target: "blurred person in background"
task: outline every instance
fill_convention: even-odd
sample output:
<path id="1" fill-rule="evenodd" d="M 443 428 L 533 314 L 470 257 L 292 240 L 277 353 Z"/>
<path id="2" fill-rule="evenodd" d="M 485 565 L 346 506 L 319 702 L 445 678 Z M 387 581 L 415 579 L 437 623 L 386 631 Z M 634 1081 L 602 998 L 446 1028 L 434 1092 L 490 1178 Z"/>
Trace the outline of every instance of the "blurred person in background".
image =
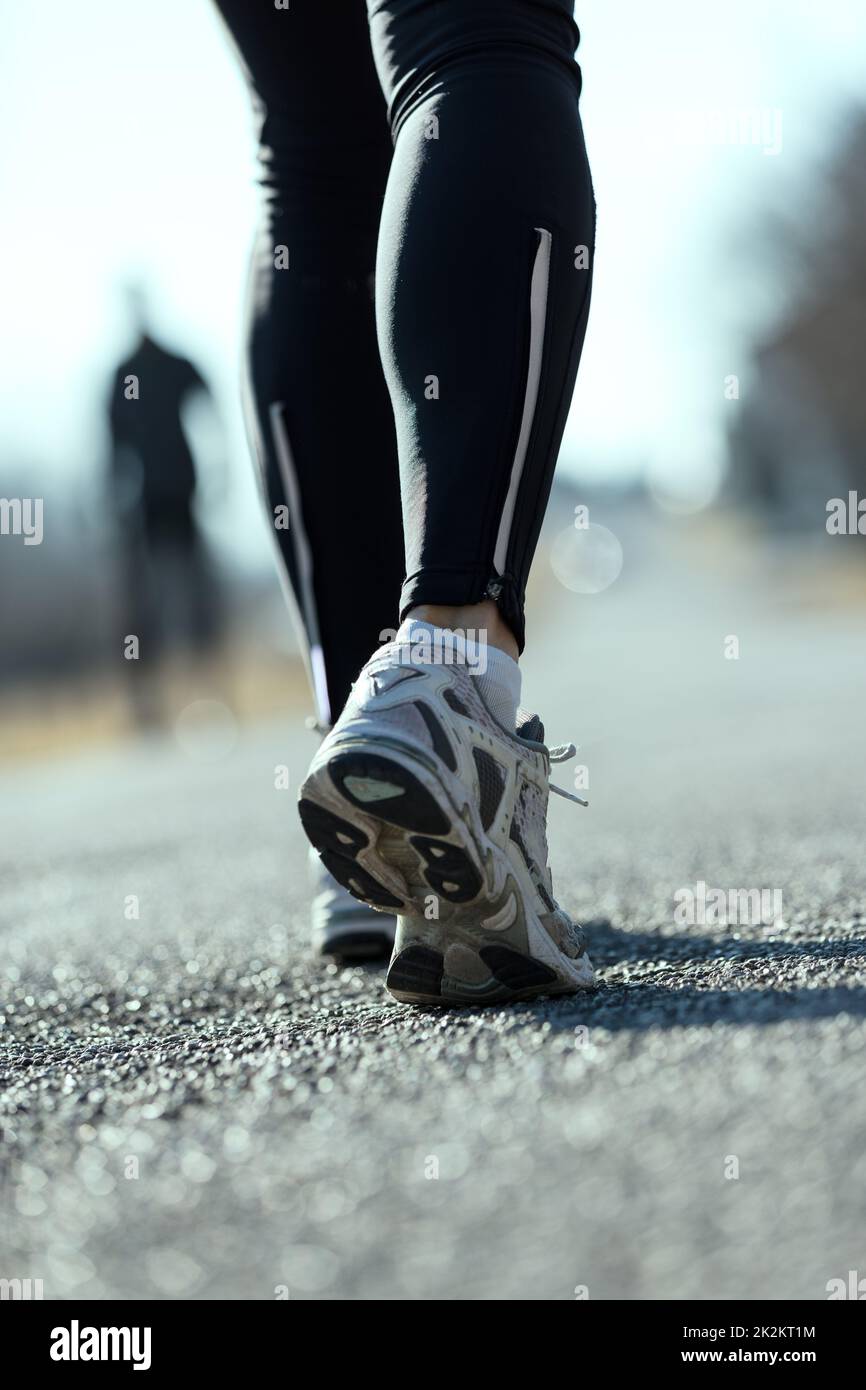
<path id="1" fill-rule="evenodd" d="M 133 348 L 115 370 L 107 410 L 111 444 L 108 500 L 117 527 L 124 640 L 134 635 L 138 640 L 136 679 L 130 682 L 130 697 L 137 720 L 144 725 L 163 722 L 159 671 L 172 646 L 181 645 L 198 655 L 208 653 L 220 638 L 221 621 L 218 587 L 195 513 L 198 473 L 182 417 L 187 402 L 199 395 L 216 419 L 216 406 L 206 381 L 194 364 L 156 340 L 150 328 L 144 294 L 138 285 L 126 291 L 134 332 Z"/>
<path id="2" fill-rule="evenodd" d="M 582 931 L 556 903 L 547 859 L 546 824 L 550 762 L 575 751 L 547 749 L 539 717 L 518 709 L 526 582 L 546 506 L 587 324 L 595 233 L 594 199 L 578 106 L 582 75 L 574 57 L 579 38 L 570 0 L 329 0 L 216 0 L 246 70 L 258 122 L 263 211 L 253 257 L 248 352 L 252 438 L 274 518 L 287 511 L 291 524 L 276 528 L 285 573 L 302 622 L 323 742 L 301 790 L 300 818 L 326 872 L 314 906 L 314 932 L 321 951 L 355 957 L 388 951 L 397 932 L 387 986 L 398 999 L 416 1003 L 489 1002 L 578 990 L 594 983 Z"/>

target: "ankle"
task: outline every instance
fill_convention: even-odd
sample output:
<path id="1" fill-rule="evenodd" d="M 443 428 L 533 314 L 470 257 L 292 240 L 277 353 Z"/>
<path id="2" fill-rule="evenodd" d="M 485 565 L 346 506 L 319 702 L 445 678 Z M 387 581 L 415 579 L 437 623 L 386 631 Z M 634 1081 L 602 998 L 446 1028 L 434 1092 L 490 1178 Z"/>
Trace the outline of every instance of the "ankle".
<path id="1" fill-rule="evenodd" d="M 472 636 L 476 640 L 504 652 L 517 663 L 519 656 L 518 644 L 493 600 L 485 600 L 476 604 L 457 606 L 433 604 L 420 604 L 410 610 L 407 617 Z"/>

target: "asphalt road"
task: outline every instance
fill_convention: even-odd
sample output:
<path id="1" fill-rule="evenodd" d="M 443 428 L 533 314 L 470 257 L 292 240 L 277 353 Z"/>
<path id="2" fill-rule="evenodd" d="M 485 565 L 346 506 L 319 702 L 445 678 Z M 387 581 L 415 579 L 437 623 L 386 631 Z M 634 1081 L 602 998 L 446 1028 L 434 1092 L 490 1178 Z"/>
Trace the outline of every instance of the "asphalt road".
<path id="1" fill-rule="evenodd" d="M 243 732 L 233 750 L 205 759 L 169 739 L 7 771 L 0 780 L 3 1182 L 0 1191 L 0 1277 L 43 1278 L 46 1297 L 444 1299 L 825 1298 L 828 1279 L 866 1272 L 864 1097 L 866 910 L 864 771 L 865 609 L 794 553 L 731 555 L 684 524 L 659 544 L 626 517 L 624 575 L 609 591 L 586 599 L 546 590 L 543 634 L 526 661 L 525 692 L 557 742 L 573 737 L 589 770 L 589 811 L 555 800 L 551 834 L 555 878 L 562 900 L 588 920 L 604 984 L 595 996 L 485 1011 L 420 1012 L 388 1000 L 378 970 L 323 967 L 305 949 L 305 851 L 289 793 L 274 789 L 274 765 L 287 762 L 295 789 L 311 750 L 310 735 L 287 719 Z M 674 920 L 675 893 L 702 880 L 711 887 L 780 890 L 782 921 L 687 925 Z M 725 660 L 722 644 L 735 634 L 740 659 Z"/>

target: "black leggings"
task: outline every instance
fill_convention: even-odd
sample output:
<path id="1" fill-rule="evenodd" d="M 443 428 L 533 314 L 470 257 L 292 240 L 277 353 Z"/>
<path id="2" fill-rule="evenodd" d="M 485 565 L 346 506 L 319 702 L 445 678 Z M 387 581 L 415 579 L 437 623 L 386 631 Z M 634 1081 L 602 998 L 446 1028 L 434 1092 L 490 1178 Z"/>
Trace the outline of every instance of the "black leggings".
<path id="1" fill-rule="evenodd" d="M 320 719 L 335 720 L 356 674 L 387 629 L 417 603 L 464 605 L 492 597 L 523 648 L 525 588 L 572 393 L 589 309 L 595 225 L 594 199 L 578 108 L 581 75 L 573 54 L 579 38 L 568 0 L 367 0 L 303 0 L 279 10 L 272 0 L 217 0 L 246 67 L 259 120 L 263 213 L 252 264 L 248 366 L 254 416 L 250 423 L 285 566 L 305 626 Z"/>

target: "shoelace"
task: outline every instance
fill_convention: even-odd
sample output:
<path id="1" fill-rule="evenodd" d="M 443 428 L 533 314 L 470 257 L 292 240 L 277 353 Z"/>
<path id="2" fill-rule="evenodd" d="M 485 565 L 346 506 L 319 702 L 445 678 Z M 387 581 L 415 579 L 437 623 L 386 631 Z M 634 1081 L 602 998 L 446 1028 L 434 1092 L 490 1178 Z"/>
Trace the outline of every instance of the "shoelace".
<path id="1" fill-rule="evenodd" d="M 575 756 L 578 748 L 572 742 L 549 749 L 549 760 L 551 764 L 564 762 Z M 550 790 L 561 796 L 585 807 L 589 806 L 587 801 L 551 782 Z"/>

